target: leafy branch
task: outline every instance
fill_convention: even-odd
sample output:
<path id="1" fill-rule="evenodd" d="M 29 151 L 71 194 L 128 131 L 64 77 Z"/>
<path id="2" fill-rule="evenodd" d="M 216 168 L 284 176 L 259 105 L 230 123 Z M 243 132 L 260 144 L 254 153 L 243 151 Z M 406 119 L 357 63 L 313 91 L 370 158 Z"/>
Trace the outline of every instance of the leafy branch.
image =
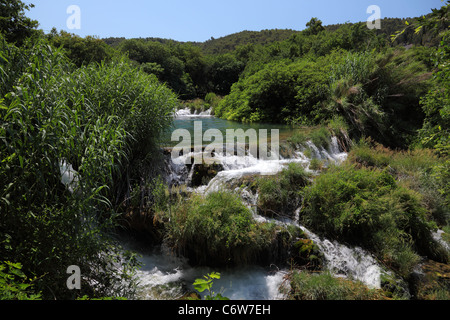
<path id="1" fill-rule="evenodd" d="M 201 293 L 206 290 L 210 293 L 204 297 L 207 300 L 229 300 L 228 298 L 223 296 L 222 293 L 217 293 L 213 291 L 212 292 L 213 280 L 215 279 L 219 280 L 221 276 L 220 273 L 213 272 L 206 275 L 201 278 L 196 279 L 194 283 L 193 284 L 194 288 Z"/>
<path id="2" fill-rule="evenodd" d="M 411 22 L 405 21 L 406 27 L 402 30 L 396 31 L 395 34 L 391 35 L 391 41 L 393 42 L 399 38 L 403 34 L 408 30 L 414 29 L 415 34 L 420 33 L 423 28 L 428 28 L 436 30 L 447 29 L 449 25 L 450 15 L 450 1 L 447 0 L 447 4 L 439 9 L 432 9 L 432 13 L 431 13 L 430 17 L 423 16 L 417 19 L 417 22 L 409 23 Z"/>

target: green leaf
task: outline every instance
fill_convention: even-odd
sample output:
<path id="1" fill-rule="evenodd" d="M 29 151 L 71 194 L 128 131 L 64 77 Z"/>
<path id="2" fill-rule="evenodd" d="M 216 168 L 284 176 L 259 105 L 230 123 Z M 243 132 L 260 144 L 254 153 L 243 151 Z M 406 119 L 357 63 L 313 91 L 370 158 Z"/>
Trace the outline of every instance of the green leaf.
<path id="1" fill-rule="evenodd" d="M 209 274 L 209 277 L 213 279 L 220 279 L 220 275 L 221 277 L 220 273 L 213 272 Z"/>
<path id="2" fill-rule="evenodd" d="M 193 284 L 193 285 L 196 291 L 203 292 L 208 289 L 209 291 L 212 281 L 210 280 L 198 279 L 197 278 Z"/>

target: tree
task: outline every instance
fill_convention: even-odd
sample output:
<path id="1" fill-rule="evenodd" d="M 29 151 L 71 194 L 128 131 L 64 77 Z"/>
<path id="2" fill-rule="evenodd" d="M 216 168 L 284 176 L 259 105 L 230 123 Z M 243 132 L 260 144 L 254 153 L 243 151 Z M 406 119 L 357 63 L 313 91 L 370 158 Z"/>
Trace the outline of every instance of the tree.
<path id="1" fill-rule="evenodd" d="M 70 60 L 78 67 L 94 62 L 98 62 L 109 60 L 112 55 L 110 47 L 100 39 L 90 36 L 84 38 L 62 31 L 58 34 L 55 28 L 53 28 L 50 34 L 47 36 L 52 44 L 56 47 L 63 47 L 66 51 L 66 53 Z"/>
<path id="2" fill-rule="evenodd" d="M 14 43 L 21 45 L 25 39 L 33 34 L 38 25 L 38 21 L 33 20 L 25 16 L 25 12 L 24 11 L 34 7 L 34 4 L 27 5 L 19 0 L 0 0 L 0 31 L 5 37 L 8 42 Z"/>
<path id="3" fill-rule="evenodd" d="M 406 22 L 407 26 L 401 31 L 397 31 L 392 37 L 393 42 L 400 35 L 410 28 L 414 28 L 416 33 L 420 32 L 424 28 L 428 28 L 435 32 L 440 32 L 441 41 L 437 53 L 434 58 L 436 68 L 434 74 L 435 88 L 429 91 L 427 95 L 422 98 L 421 102 L 423 110 L 426 116 L 423 127 L 419 132 L 419 137 L 423 146 L 436 149 L 442 155 L 449 155 L 449 150 L 450 134 L 449 130 L 450 122 L 450 95 L 449 91 L 450 83 L 450 67 L 448 62 L 450 57 L 450 0 L 439 9 L 433 9 L 431 14 L 426 17 L 419 18 L 416 23 L 411 23 Z"/>
<path id="4" fill-rule="evenodd" d="M 313 18 L 305 25 L 309 28 L 305 30 L 307 34 L 310 34 L 315 35 L 326 29 L 322 26 L 322 21 L 315 17 Z"/>

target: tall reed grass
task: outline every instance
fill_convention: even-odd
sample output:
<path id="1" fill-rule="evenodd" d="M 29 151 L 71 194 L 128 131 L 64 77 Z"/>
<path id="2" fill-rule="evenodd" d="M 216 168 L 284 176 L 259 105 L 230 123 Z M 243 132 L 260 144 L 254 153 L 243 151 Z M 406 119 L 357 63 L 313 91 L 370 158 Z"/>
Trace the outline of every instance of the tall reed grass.
<path id="1" fill-rule="evenodd" d="M 135 69 L 122 58 L 110 63 L 92 64 L 76 70 L 61 50 L 51 47 L 44 39 L 20 48 L 0 40 L 0 98 L 0 174 L 0 248 L 2 259 L 21 263 L 26 273 L 37 277 L 36 290 L 42 291 L 44 298 L 68 298 L 78 294 L 87 294 L 91 296 L 126 296 L 132 294 L 134 285 L 131 272 L 136 265 L 136 259 L 121 249 L 111 236 L 118 213 L 112 204 L 121 184 L 120 178 L 130 165 L 147 158 L 156 149 L 159 133 L 170 123 L 171 115 L 176 106 L 176 96 L 155 78 Z M 79 265 L 83 274 L 82 290 L 76 293 L 69 291 L 65 285 L 67 266 Z M 79 179 L 73 191 L 65 187 L 61 179 L 61 163 L 71 164 Z M 116 263 L 119 259 L 124 263 L 120 269 Z"/>

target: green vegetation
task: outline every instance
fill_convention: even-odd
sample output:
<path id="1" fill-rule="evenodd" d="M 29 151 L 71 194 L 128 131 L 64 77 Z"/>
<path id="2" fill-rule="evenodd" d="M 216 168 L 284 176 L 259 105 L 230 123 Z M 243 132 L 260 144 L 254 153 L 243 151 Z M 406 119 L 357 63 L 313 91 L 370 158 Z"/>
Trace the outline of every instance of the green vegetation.
<path id="1" fill-rule="evenodd" d="M 448 253 L 437 243 L 431 238 L 431 231 L 435 229 L 436 225 L 427 215 L 427 210 L 421 204 L 421 199 L 419 194 L 409 189 L 399 186 L 393 177 L 385 170 L 361 168 L 357 170 L 354 166 L 343 165 L 331 168 L 316 178 L 314 183 L 305 190 L 304 208 L 301 213 L 301 221 L 314 230 L 322 234 L 331 235 L 338 240 L 356 245 L 360 245 L 375 253 L 380 260 L 399 272 L 402 276 L 407 276 L 412 270 L 419 260 L 419 255 L 427 256 L 434 260 L 448 262 Z"/>
<path id="2" fill-rule="evenodd" d="M 276 239 L 277 234 L 283 229 L 273 224 L 256 222 L 253 218 L 250 210 L 245 206 L 237 195 L 226 191 L 212 192 L 206 196 L 192 195 L 187 201 L 183 201 L 173 208 L 163 213 L 162 219 L 165 223 L 167 242 L 173 250 L 188 258 L 193 265 L 208 265 L 212 266 L 237 265 L 252 263 L 265 259 L 263 252 L 270 250 L 272 241 Z M 289 238 L 294 237 L 290 233 L 286 233 L 288 237 L 286 245 L 289 245 Z"/>
<path id="3" fill-rule="evenodd" d="M 420 194 L 421 202 L 432 218 L 442 227 L 446 225 L 450 219 L 449 202 L 449 192 L 446 181 L 446 177 L 442 174 L 448 164 L 448 160 L 439 156 L 430 149 L 416 149 L 408 151 L 396 152 L 386 148 L 369 140 L 364 140 L 355 145 L 349 154 L 349 161 L 358 165 L 370 168 L 377 168 L 381 170 L 388 170 L 391 175 L 397 180 L 399 185 L 411 189 Z"/>
<path id="4" fill-rule="evenodd" d="M 24 12 L 33 6 L 9 0 L 2 1 L 0 17 L 0 288 L 0 299 L 17 300 L 52 299 L 133 299 L 136 288 L 134 273 L 139 266 L 135 254 L 122 248 L 115 234 L 135 216 L 142 217 L 137 223 L 176 254 L 187 257 L 192 265 L 231 266 L 253 263 L 291 265 L 289 298 L 298 299 L 382 299 L 396 297 L 397 286 L 390 278 L 381 290 L 370 290 L 359 283 L 337 279 L 322 270 L 323 258 L 318 247 L 298 227 L 256 221 L 252 212 L 234 192 L 220 191 L 204 195 L 188 195 L 185 187 L 168 189 L 160 176 L 163 163 L 159 142 L 160 134 L 171 125 L 175 109 L 184 107 L 196 112 L 212 109 L 216 117 L 243 122 L 268 122 L 293 125 L 295 129 L 287 144 L 313 159 L 313 152 L 306 144 L 309 140 L 318 147 L 328 148 L 333 135 L 349 153 L 347 161 L 339 166 L 326 165 L 316 158 L 309 165 L 320 174 L 309 175 L 301 165 L 291 164 L 274 177 L 249 178 L 251 192 L 258 191 L 257 212 L 269 218 L 293 217 L 298 212 L 299 222 L 322 236 L 368 250 L 401 281 L 412 281 L 411 274 L 418 263 L 426 261 L 427 275 L 421 288 L 415 290 L 419 299 L 443 299 L 449 296 L 445 283 L 449 254 L 431 234 L 439 228 L 444 231 L 441 239 L 449 243 L 450 193 L 449 141 L 450 120 L 449 20 L 450 2 L 426 16 L 409 20 L 383 19 L 383 30 L 370 30 L 362 23 L 323 26 L 319 18 L 312 18 L 304 31 L 280 30 L 246 31 L 200 44 L 161 39 L 84 38 L 54 29 L 46 35 Z M 82 269 L 81 290 L 71 291 L 64 286 L 67 266 L 76 265 Z M 209 292 L 207 299 L 224 298 L 211 290 L 213 282 L 221 276 L 213 272 L 193 283 L 196 290 Z"/>
<path id="5" fill-rule="evenodd" d="M 350 281 L 334 277 L 328 273 L 322 273 L 318 274 L 294 271 L 290 276 L 290 282 L 291 288 L 288 293 L 289 299 L 296 300 L 387 300 L 388 298 L 385 293 L 380 290 L 368 289 L 364 284 Z"/>
<path id="6" fill-rule="evenodd" d="M 30 298 L 40 294 L 45 299 L 67 299 L 86 295 L 90 297 L 131 297 L 135 287 L 132 271 L 138 266 L 135 255 L 125 251 L 113 236 L 120 208 L 116 205 L 126 199 L 132 180 L 143 181 L 148 178 L 137 167 L 144 164 L 155 149 L 159 134 L 170 122 L 176 103 L 176 96 L 155 78 L 137 69 L 124 58 L 118 58 L 111 62 L 86 64 L 78 69 L 67 57 L 62 49 L 56 49 L 44 37 L 28 41 L 26 45 L 18 47 L 8 42 L 0 34 L 0 71 L 2 78 L 0 86 L 0 153 L 1 157 L 0 178 L 2 182 L 0 189 L 0 248 L 2 260 L 15 262 L 27 276 L 34 279 L 32 287 L 19 286 Z M 83 273 L 81 290 L 72 292 L 63 285 L 67 278 L 66 270 L 69 265 L 78 265 Z M 73 178 L 63 179 L 65 167 L 70 167 L 74 174 Z M 13 275 L 23 276 L 14 268 Z M 116 262 L 120 260 L 124 263 L 119 267 Z"/>
<path id="7" fill-rule="evenodd" d="M 0 300 L 37 300 L 41 298 L 41 296 L 38 292 L 37 294 L 33 293 L 33 279 L 28 279 L 26 275 L 21 271 L 22 265 L 18 263 L 5 262 L 5 263 L 0 264 Z"/>
<path id="8" fill-rule="evenodd" d="M 239 82 L 233 85 L 231 93 L 221 102 L 215 112 L 216 116 L 232 120 L 252 122 L 272 122 L 277 123 L 298 121 L 298 117 L 308 118 L 324 97 L 323 93 L 325 89 L 326 79 L 320 72 L 319 63 L 313 63 L 306 61 L 296 63 L 284 62 L 269 64 L 261 70 L 250 76 L 242 78 Z"/>
<path id="9" fill-rule="evenodd" d="M 110 61 L 114 53 L 110 47 L 100 39 L 89 36 L 82 38 L 73 34 L 70 34 L 64 31 L 57 32 L 57 31 L 54 27 L 47 36 L 51 44 L 57 48 L 63 47 L 67 56 L 78 68 L 83 65 L 87 65 L 92 62 L 96 62 L 99 63 L 103 61 Z"/>
<path id="10" fill-rule="evenodd" d="M 205 296 L 205 300 L 229 300 L 229 299 L 223 296 L 222 293 L 217 293 L 213 291 L 212 292 L 213 281 L 216 279 L 220 279 L 221 275 L 219 274 L 221 273 L 213 272 L 206 275 L 205 275 L 203 279 L 202 278 L 196 279 L 193 285 L 195 289 L 196 290 L 201 293 L 207 290 L 209 294 Z"/>
<path id="11" fill-rule="evenodd" d="M 274 217 L 291 216 L 299 206 L 301 202 L 301 191 L 309 182 L 309 176 L 300 164 L 290 163 L 279 175 L 266 177 L 262 177 L 257 180 L 258 195 L 258 211 L 265 216 Z"/>
<path id="12" fill-rule="evenodd" d="M 25 11 L 35 6 L 32 4 L 28 5 L 19 0 L 3 0 L 1 4 L 0 21 L 0 32 L 8 42 L 20 45 L 28 38 L 34 36 L 38 33 L 36 29 L 38 25 L 38 21 L 33 20 L 25 16 Z"/>

